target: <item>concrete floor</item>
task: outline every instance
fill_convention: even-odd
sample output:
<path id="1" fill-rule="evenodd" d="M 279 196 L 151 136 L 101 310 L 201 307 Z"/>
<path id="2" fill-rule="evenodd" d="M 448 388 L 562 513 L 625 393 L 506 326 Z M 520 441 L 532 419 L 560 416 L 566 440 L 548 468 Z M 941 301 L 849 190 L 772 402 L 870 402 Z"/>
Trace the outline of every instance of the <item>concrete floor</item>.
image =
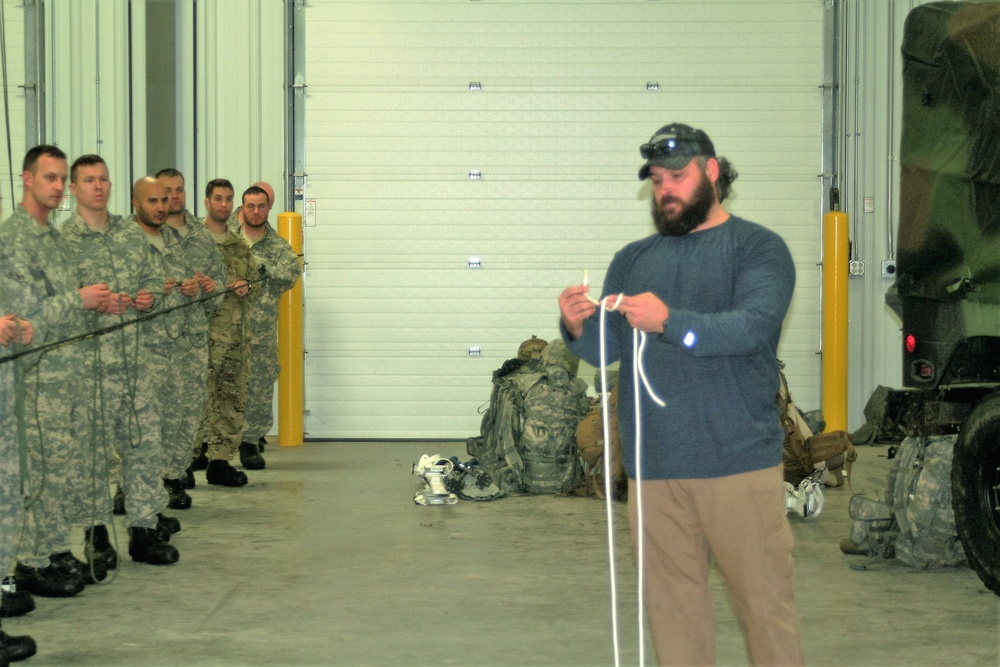
<path id="1" fill-rule="evenodd" d="M 171 512 L 182 520 L 184 529 L 171 540 L 181 552 L 180 563 L 158 568 L 124 559 L 116 579 L 69 599 L 37 599 L 37 609 L 27 616 L 3 621 L 8 634 L 32 634 L 40 649 L 27 665 L 436 665 L 613 665 L 604 503 L 595 499 L 530 496 L 450 506 L 418 507 L 411 498 L 422 485 L 410 467 L 423 454 L 466 457 L 463 443 L 310 443 L 298 448 L 267 447 L 268 470 L 249 473 L 251 484 L 238 490 L 206 486 L 200 472 L 191 510 Z M 920 572 L 893 561 L 880 561 L 862 572 L 849 567 L 866 559 L 841 555 L 837 543 L 847 535 L 849 490 L 829 489 L 823 514 L 813 520 L 792 519 L 796 540 L 798 598 L 808 662 L 812 665 L 1000 665 L 1000 602 L 967 567 Z M 625 529 L 624 504 L 616 507 L 621 665 L 638 665 L 635 578 Z M 746 665 L 742 641 L 716 575 L 718 658 L 722 665 Z M 864 447 L 854 469 L 854 491 L 881 492 L 887 464 L 884 447 Z"/>

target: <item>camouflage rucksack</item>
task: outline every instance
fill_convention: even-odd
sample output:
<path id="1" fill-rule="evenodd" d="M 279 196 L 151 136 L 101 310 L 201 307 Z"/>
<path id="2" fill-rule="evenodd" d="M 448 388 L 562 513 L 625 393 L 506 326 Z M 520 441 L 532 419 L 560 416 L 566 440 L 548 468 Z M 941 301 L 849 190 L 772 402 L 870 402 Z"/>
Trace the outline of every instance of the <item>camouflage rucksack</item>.
<path id="1" fill-rule="evenodd" d="M 560 339 L 547 344 L 536 359 L 508 359 L 493 375 L 493 387 L 489 404 L 481 423 L 480 436 L 469 440 L 467 447 L 469 454 L 477 458 L 480 466 L 487 470 L 502 490 L 512 493 L 544 494 L 570 492 L 583 483 L 583 473 L 577 453 L 575 434 L 577 426 L 589 408 L 585 382 L 575 376 L 577 359 L 570 354 Z"/>
<path id="2" fill-rule="evenodd" d="M 851 529 L 851 542 L 868 553 L 887 558 L 893 556 L 908 565 L 921 568 L 962 565 L 967 560 L 957 533 L 951 499 L 951 471 L 955 435 L 946 436 L 910 437 L 904 439 L 897 452 L 887 477 L 886 500 L 882 502 L 859 496 L 852 498 L 850 505 L 851 518 L 855 519 Z"/>

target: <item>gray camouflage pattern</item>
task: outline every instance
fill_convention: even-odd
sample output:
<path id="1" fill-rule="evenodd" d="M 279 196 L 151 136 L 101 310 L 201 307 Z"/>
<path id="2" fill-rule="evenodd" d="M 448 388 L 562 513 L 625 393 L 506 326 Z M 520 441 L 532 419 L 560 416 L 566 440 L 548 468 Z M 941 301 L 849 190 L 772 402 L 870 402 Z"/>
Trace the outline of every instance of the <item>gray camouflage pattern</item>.
<path id="1" fill-rule="evenodd" d="M 102 494 L 99 488 L 92 503 L 101 510 L 97 523 L 108 524 L 112 520 L 107 488 L 108 481 L 120 482 L 125 496 L 125 527 L 155 527 L 158 513 L 167 507 L 168 497 L 161 480 L 163 465 L 161 422 L 153 384 L 154 373 L 150 350 L 141 343 L 142 334 L 157 330 L 146 323 L 126 326 L 99 336 L 98 376 L 101 386 L 95 418 L 95 440 L 99 451 L 106 452 L 108 474 Z M 73 261 L 83 284 L 106 282 L 113 292 L 124 292 L 133 298 L 140 289 L 150 290 L 156 299 L 151 315 L 170 301 L 163 293 L 164 277 L 162 265 L 153 254 L 146 235 L 133 220 L 110 214 L 105 231 L 93 231 L 77 212 L 59 229 L 68 260 Z M 104 328 L 143 316 L 139 311 L 130 308 L 124 315 L 94 314 L 96 328 Z"/>
<path id="2" fill-rule="evenodd" d="M 171 398 L 162 401 L 164 418 L 169 421 L 164 428 L 164 478 L 180 479 L 191 464 L 193 448 L 200 452 L 199 429 L 204 406 L 208 399 L 208 387 L 209 324 L 211 316 L 222 304 L 222 297 L 206 299 L 204 292 L 191 298 L 178 294 L 180 304 L 194 304 L 182 310 L 184 319 L 178 333 L 163 347 L 158 360 L 162 379 L 161 396 Z M 161 232 L 167 244 L 164 260 L 169 276 L 179 280 L 192 277 L 199 272 L 211 277 L 215 285 L 215 292 L 220 295 L 224 292 L 227 281 L 226 271 L 214 239 L 203 224 L 185 211 L 185 225 L 180 230 L 164 225 Z"/>
<path id="3" fill-rule="evenodd" d="M 26 507 L 24 536 L 18 550 L 18 560 L 27 566 L 40 567 L 48 565 L 49 554 L 69 550 L 71 522 L 101 514 L 93 502 L 99 481 L 105 479 L 104 463 L 94 448 L 92 422 L 96 389 L 94 367 L 98 342 L 92 337 L 63 344 L 23 358 L 28 477 L 24 482 L 30 498 Z M 92 323 L 85 316 L 77 290 L 81 284 L 72 265 L 64 255 L 57 230 L 38 224 L 20 204 L 0 226 L 0 269 L 7 278 L 30 287 L 42 299 L 33 324 L 37 329 L 33 344 L 34 348 L 90 331 Z"/>
<path id="4" fill-rule="evenodd" d="M 288 241 L 283 238 L 267 223 L 265 229 L 265 235 L 250 247 L 261 268 L 261 279 L 250 312 L 249 338 L 251 349 L 251 361 L 248 383 L 248 397 L 246 402 L 244 441 L 254 443 L 268 434 L 274 424 L 273 405 L 274 386 L 280 374 L 280 365 L 278 357 L 278 318 L 281 295 L 293 287 L 301 275 L 301 264 Z"/>
<path id="5" fill-rule="evenodd" d="M 951 462 L 956 435 L 906 437 L 898 448 L 887 476 L 885 502 L 857 495 L 850 501 L 850 515 L 854 520 L 850 533 L 851 542 L 867 553 L 884 558 L 895 558 L 910 566 L 924 568 L 961 565 L 966 562 L 964 550 L 958 537 L 951 498 Z"/>
<path id="6" fill-rule="evenodd" d="M 23 407 L 19 414 L 17 396 L 18 386 L 23 387 L 20 377 L 23 362 L 19 359 L 7 359 L 8 355 L 15 354 L 25 348 L 12 342 L 6 347 L 0 346 L 0 568 L 5 573 L 11 569 L 15 561 L 17 546 L 24 524 L 24 499 L 21 486 L 21 444 L 24 438 Z M 15 314 L 32 323 L 39 300 L 30 286 L 13 281 L 0 273 L 0 315 Z"/>

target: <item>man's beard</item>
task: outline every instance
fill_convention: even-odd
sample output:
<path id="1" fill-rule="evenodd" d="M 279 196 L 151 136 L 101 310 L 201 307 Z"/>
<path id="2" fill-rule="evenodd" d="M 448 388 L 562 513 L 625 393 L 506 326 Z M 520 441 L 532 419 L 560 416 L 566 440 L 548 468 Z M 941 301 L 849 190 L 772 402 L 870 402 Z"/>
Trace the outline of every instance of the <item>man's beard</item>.
<path id="1" fill-rule="evenodd" d="M 714 203 L 715 197 L 714 187 L 707 175 L 703 172 L 699 186 L 693 194 L 690 203 L 686 204 L 678 198 L 672 197 L 657 202 L 654 194 L 651 203 L 651 210 L 654 223 L 659 233 L 665 236 L 681 236 L 687 234 L 705 222 Z M 664 207 L 665 203 L 678 203 L 681 207 L 680 212 L 673 216 L 665 212 Z"/>

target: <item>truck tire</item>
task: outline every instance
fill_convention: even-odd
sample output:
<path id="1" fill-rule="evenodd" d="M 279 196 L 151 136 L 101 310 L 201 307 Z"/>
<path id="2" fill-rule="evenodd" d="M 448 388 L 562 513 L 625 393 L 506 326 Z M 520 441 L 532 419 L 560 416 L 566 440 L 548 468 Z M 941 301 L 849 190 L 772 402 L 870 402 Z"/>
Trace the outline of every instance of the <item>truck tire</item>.
<path id="1" fill-rule="evenodd" d="M 988 588 L 1000 596 L 1000 394 L 995 393 L 987 396 L 973 409 L 964 422 L 955 445 L 951 476 L 953 506 L 958 534 L 970 565 Z"/>

